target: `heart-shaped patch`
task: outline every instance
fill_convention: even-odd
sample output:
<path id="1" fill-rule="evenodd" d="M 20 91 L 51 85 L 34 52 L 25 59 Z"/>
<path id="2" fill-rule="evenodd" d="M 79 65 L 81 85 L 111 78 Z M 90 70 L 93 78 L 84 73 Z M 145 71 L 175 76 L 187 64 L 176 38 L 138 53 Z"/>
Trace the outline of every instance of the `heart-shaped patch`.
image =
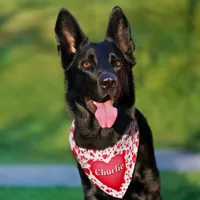
<path id="1" fill-rule="evenodd" d="M 91 170 L 94 176 L 100 181 L 104 184 L 113 189 L 119 191 L 123 181 L 126 168 L 124 156 L 121 154 L 113 157 L 110 161 L 111 162 L 106 163 L 102 161 L 97 161 L 93 162 L 91 166 Z"/>

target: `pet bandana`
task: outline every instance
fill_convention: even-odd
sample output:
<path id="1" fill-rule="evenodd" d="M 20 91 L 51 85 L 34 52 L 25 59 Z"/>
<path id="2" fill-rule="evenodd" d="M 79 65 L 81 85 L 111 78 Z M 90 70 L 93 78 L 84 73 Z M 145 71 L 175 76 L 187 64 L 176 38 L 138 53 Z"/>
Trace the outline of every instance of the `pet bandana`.
<path id="1" fill-rule="evenodd" d="M 69 140 L 70 146 L 73 153 L 90 181 L 106 193 L 114 197 L 119 198 L 123 198 L 124 194 L 125 194 L 132 179 L 133 174 L 136 161 L 139 143 L 139 132 L 137 122 L 135 118 L 130 124 L 126 132 L 118 142 L 114 145 L 103 150 L 87 149 L 82 148 L 76 145 L 74 139 L 75 121 L 73 121 L 70 129 Z"/>

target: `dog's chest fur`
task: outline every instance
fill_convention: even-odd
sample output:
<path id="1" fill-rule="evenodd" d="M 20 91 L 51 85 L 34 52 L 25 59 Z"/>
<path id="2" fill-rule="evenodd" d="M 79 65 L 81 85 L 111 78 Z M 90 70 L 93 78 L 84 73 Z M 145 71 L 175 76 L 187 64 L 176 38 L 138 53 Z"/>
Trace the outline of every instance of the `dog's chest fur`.
<path id="1" fill-rule="evenodd" d="M 138 122 L 138 126 L 140 131 L 140 143 L 138 151 L 138 157 L 136 163 L 135 169 L 133 174 L 133 178 L 125 195 L 123 200 L 137 200 L 142 199 L 140 200 L 152 199 L 161 200 L 160 191 L 160 186 L 159 173 L 157 169 L 155 160 L 151 131 L 146 120 L 142 114 L 136 109 L 136 117 Z M 79 164 L 77 163 L 83 186 L 85 196 L 87 200 L 94 199 L 98 200 L 115 199 L 117 200 L 117 198 L 111 197 L 105 193 L 96 186 L 91 183 Z"/>

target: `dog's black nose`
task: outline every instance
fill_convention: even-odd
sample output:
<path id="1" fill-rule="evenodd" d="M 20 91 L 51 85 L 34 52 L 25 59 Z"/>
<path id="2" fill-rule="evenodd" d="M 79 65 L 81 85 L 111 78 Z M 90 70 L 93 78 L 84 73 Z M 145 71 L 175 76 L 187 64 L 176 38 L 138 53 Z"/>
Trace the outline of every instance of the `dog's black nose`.
<path id="1" fill-rule="evenodd" d="M 110 73 L 105 74 L 101 75 L 99 81 L 100 79 L 100 83 L 101 87 L 105 89 L 114 88 L 117 86 L 117 78 L 114 74 Z"/>

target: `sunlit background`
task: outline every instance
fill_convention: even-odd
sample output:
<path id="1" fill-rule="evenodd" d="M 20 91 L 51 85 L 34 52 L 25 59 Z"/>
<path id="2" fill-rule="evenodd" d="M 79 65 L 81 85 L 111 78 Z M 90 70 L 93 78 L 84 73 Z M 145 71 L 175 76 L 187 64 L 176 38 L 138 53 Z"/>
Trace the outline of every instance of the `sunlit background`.
<path id="1" fill-rule="evenodd" d="M 0 0 L 0 160 L 0 164 L 39 163 L 70 163 L 74 162 L 68 147 L 68 139 L 69 127 L 72 120 L 66 111 L 64 99 L 64 78 L 59 56 L 57 55 L 54 31 L 54 26 L 58 11 L 62 7 L 69 9 L 77 19 L 81 27 L 89 37 L 91 41 L 103 41 L 109 14 L 115 5 L 120 5 L 128 17 L 132 30 L 132 36 L 136 46 L 135 56 L 137 63 L 133 70 L 136 84 L 136 105 L 146 116 L 152 128 L 156 149 L 171 148 L 192 151 L 200 151 L 200 13 L 200 2 L 196 0 L 153 0 L 149 1 L 129 0 L 60 0 L 53 1 L 43 0 L 29 1 L 25 0 Z M 192 199 L 191 194 L 196 199 L 200 198 L 200 182 L 196 183 L 200 178 L 200 173 L 181 174 L 176 173 L 162 172 L 163 188 L 163 196 L 167 199 L 181 200 Z M 15 199 L 19 200 L 28 199 L 33 194 L 35 200 L 57 199 L 66 199 L 68 194 L 72 195 L 71 199 L 81 199 L 81 190 L 57 189 L 43 189 L 39 190 L 19 189 L 0 189 L 0 200 L 6 200 Z"/>

